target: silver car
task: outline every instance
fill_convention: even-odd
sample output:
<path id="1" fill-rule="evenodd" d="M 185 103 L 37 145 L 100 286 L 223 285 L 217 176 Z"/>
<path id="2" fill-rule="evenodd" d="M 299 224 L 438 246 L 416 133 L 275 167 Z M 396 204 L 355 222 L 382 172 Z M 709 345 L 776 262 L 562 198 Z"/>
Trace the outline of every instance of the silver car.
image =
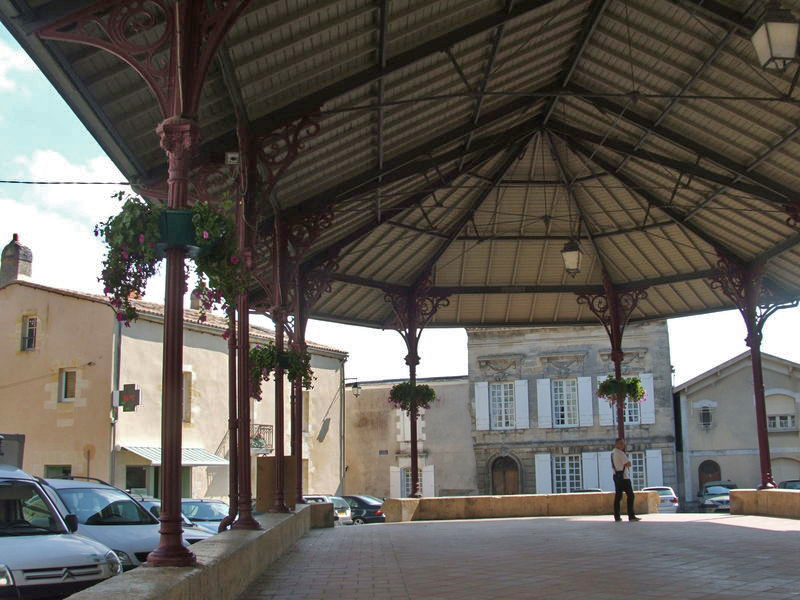
<path id="1" fill-rule="evenodd" d="M 122 568 L 119 557 L 104 544 L 75 533 L 77 522 L 74 516 L 61 514 L 38 480 L 18 468 L 0 464 L 0 598 L 28 598 L 65 597 L 121 572 Z"/>
<path id="2" fill-rule="evenodd" d="M 131 569 L 145 562 L 149 553 L 160 545 L 160 522 L 148 511 L 125 492 L 99 480 L 72 478 L 74 479 L 47 479 L 45 489 L 63 505 L 68 512 L 77 516 L 79 533 L 101 542 L 114 550 L 119 557 L 125 570 Z M 183 537 L 184 546 L 189 544 L 191 534 L 187 531 Z"/>
<path id="3" fill-rule="evenodd" d="M 670 513 L 674 513 L 678 512 L 680 505 L 679 499 L 672 488 L 667 486 L 644 487 L 641 491 L 656 491 L 659 495 L 659 512 Z"/>

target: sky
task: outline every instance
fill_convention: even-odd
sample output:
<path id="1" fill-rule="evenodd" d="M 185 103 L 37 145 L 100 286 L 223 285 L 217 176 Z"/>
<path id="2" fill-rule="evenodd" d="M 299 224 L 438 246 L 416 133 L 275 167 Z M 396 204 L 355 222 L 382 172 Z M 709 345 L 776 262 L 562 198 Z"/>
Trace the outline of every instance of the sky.
<path id="1" fill-rule="evenodd" d="M 66 104 L 6 30 L 0 27 L 0 180 L 121 182 L 124 178 Z M 44 285 L 94 293 L 103 291 L 97 280 L 103 258 L 103 246 L 93 234 L 94 225 L 115 213 L 120 205 L 111 197 L 122 185 L 24 185 L 0 183 L 0 247 L 4 246 L 16 232 L 33 253 L 33 280 Z M 674 384 L 679 384 L 747 350 L 744 343 L 745 327 L 737 310 L 668 321 Z M 307 339 L 349 352 L 345 375 L 363 381 L 407 377 L 404 343 L 398 333 L 311 320 L 308 327 Z M 419 378 L 467 374 L 467 337 L 464 329 L 428 329 L 421 334 Z M 800 363 L 800 346 L 796 342 L 800 324 L 800 309 L 786 309 L 773 315 L 765 325 L 762 351 Z M 162 274 L 152 281 L 145 296 L 150 301 L 163 302 L 164 282 Z M 264 318 L 254 323 L 269 326 Z"/>

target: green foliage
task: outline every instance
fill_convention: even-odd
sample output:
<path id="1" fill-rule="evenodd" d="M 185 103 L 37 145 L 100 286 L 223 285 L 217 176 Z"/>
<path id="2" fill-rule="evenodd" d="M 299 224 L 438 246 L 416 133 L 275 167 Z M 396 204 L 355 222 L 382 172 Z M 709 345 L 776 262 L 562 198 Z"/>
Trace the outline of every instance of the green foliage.
<path id="1" fill-rule="evenodd" d="M 291 350 L 279 351 L 273 342 L 270 341 L 263 345 L 252 347 L 249 355 L 251 375 L 251 382 L 250 397 L 261 400 L 261 382 L 269 380 L 270 375 L 279 368 L 285 369 L 289 381 L 300 379 L 304 388 L 308 389 L 312 387 L 314 378 L 310 363 L 311 358 L 308 351 L 302 352 Z"/>
<path id="2" fill-rule="evenodd" d="M 156 245 L 160 238 L 159 219 L 160 209 L 153 207 L 137 196 L 125 196 L 124 192 L 119 192 L 113 196 L 124 203 L 118 214 L 95 226 L 95 236 L 102 237 L 108 249 L 99 281 L 104 284 L 104 291 L 117 311 L 117 319 L 127 324 L 138 315 L 130 300 L 143 295 L 147 281 L 157 272 L 158 260 Z"/>
<path id="3" fill-rule="evenodd" d="M 645 390 L 639 378 L 637 377 L 625 378 L 623 377 L 619 379 L 615 378 L 607 378 L 599 383 L 597 392 L 599 397 L 607 399 L 610 403 L 614 403 L 620 400 L 625 400 L 631 402 L 639 402 L 645 399 Z"/>
<path id="4" fill-rule="evenodd" d="M 435 392 L 431 387 L 425 384 L 419 385 L 413 385 L 409 382 L 402 382 L 395 385 L 391 388 L 388 401 L 394 406 L 405 411 L 410 414 L 413 406 L 420 408 L 429 409 L 432 403 L 437 400 Z"/>
<path id="5" fill-rule="evenodd" d="M 102 237 L 108 249 L 100 279 L 104 285 L 104 292 L 118 312 L 117 318 L 127 324 L 138 316 L 130 298 L 143 296 L 147 282 L 157 271 L 160 256 L 157 246 L 161 241 L 159 222 L 161 209 L 136 196 L 119 192 L 114 196 L 123 203 L 120 213 L 95 226 L 95 235 Z M 194 269 L 199 283 L 194 293 L 200 300 L 200 322 L 205 321 L 205 311 L 218 307 L 225 310 L 235 297 L 247 289 L 249 274 L 242 258 L 238 255 L 234 221 L 231 216 L 234 212 L 234 202 L 226 198 L 214 207 L 205 202 L 200 202 L 191 207 L 192 219 L 198 251 L 194 261 Z"/>

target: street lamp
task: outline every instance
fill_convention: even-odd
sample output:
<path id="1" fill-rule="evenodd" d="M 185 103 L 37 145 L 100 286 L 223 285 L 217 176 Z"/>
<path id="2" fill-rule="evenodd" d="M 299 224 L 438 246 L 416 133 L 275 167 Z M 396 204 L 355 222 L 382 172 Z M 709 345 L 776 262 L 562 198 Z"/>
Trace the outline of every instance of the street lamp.
<path id="1" fill-rule="evenodd" d="M 794 62 L 797 58 L 798 35 L 800 31 L 800 25 L 791 12 L 782 8 L 777 0 L 772 0 L 763 15 L 750 40 L 754 46 L 760 65 L 766 69 L 785 70 L 789 63 Z"/>
<path id="2" fill-rule="evenodd" d="M 355 398 L 359 397 L 361 392 L 361 388 L 357 381 L 352 386 L 352 391 Z"/>
<path id="3" fill-rule="evenodd" d="M 574 240 L 569 240 L 564 246 L 561 252 L 566 272 L 573 277 L 580 272 L 581 253 L 579 243 Z"/>

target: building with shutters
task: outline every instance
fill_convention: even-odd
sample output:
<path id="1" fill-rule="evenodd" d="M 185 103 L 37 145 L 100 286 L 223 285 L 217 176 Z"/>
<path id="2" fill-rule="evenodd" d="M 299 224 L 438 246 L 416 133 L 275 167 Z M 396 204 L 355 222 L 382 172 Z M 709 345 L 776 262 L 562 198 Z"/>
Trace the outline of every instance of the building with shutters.
<path id="1" fill-rule="evenodd" d="M 679 412 L 681 439 L 679 459 L 680 484 L 677 490 L 684 503 L 696 502 L 697 492 L 706 481 L 731 480 L 743 488 L 756 488 L 761 481 L 750 354 L 749 350 L 676 387 L 674 391 L 679 398 Z M 776 356 L 762 353 L 762 362 L 765 392 L 769 446 L 773 477 L 776 482 L 800 478 L 800 430 L 798 424 L 800 414 L 800 365 Z"/>
<path id="2" fill-rule="evenodd" d="M 371 382 L 358 382 L 361 389 L 358 399 L 348 392 L 346 399 L 346 483 L 349 494 L 365 493 L 380 497 L 406 497 L 410 491 L 410 420 L 407 413 L 390 405 L 388 401 L 390 387 L 402 380 L 388 380 Z M 417 383 L 424 383 L 434 388 L 438 399 L 428 411 L 421 410 L 418 426 L 418 441 L 420 488 L 423 496 L 440 496 L 473 495 L 477 493 L 473 455 L 467 376 L 419 379 Z"/>
<path id="3" fill-rule="evenodd" d="M 480 494 L 561 493 L 590 488 L 614 490 L 609 456 L 616 436 L 615 413 L 606 401 L 596 397 L 597 382 L 613 374 L 608 337 L 603 327 L 468 329 L 469 387 L 477 489 Z M 668 334 L 665 320 L 657 322 L 629 324 L 625 329 L 623 375 L 640 377 L 647 392 L 645 402 L 628 405 L 625 416 L 628 453 L 633 463 L 632 478 L 635 490 L 649 485 L 677 485 L 674 425 Z"/>
<path id="4" fill-rule="evenodd" d="M 117 321 L 115 311 L 104 296 L 53 288 L 29 281 L 32 254 L 15 239 L 3 250 L 0 285 L 0 433 L 24 437 L 23 468 L 32 474 L 44 476 L 67 474 L 96 477 L 147 495 L 158 495 L 161 458 L 161 412 L 163 305 L 135 300 L 140 317 L 127 328 Z M 182 495 L 186 497 L 225 497 L 228 492 L 228 342 L 223 336 L 227 322 L 210 314 L 203 323 L 197 310 L 184 311 L 182 462 Z M 342 403 L 345 352 L 309 342 L 315 376 L 314 388 L 304 393 L 304 477 L 311 492 L 343 490 Z M 274 385 L 263 385 L 263 400 L 253 404 L 251 440 L 254 454 L 271 451 L 274 416 Z M 251 328 L 251 343 L 255 344 L 274 339 L 271 330 Z M 286 448 L 289 440 L 288 389 L 286 385 Z"/>

